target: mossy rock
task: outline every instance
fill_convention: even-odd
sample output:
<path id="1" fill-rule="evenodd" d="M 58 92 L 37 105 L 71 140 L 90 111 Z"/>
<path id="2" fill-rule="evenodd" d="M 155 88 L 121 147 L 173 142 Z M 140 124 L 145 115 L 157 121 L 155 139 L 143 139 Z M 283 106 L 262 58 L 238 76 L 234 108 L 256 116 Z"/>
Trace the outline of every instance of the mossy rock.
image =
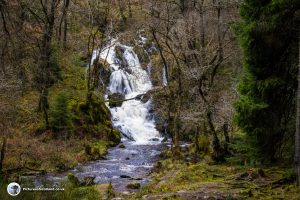
<path id="1" fill-rule="evenodd" d="M 77 106 L 77 110 L 76 108 L 74 113 L 77 126 L 82 126 L 87 125 L 88 128 L 91 129 L 90 125 L 91 126 L 97 127 L 98 126 L 104 125 L 109 127 L 112 128 L 111 118 L 111 114 L 104 102 L 104 97 L 103 99 L 102 94 L 97 95 L 93 92 L 90 92 L 87 98 L 87 102 L 79 102 Z"/>
<path id="2" fill-rule="evenodd" d="M 96 77 L 92 77 L 92 80 L 94 84 L 94 87 L 98 87 L 102 86 L 99 81 L 101 79 L 102 79 L 102 83 L 101 84 L 104 83 L 105 87 L 109 85 L 110 75 L 111 75 L 110 68 L 109 64 L 105 61 L 101 59 L 99 59 L 97 63 L 96 60 L 91 67 L 91 70 L 92 74 L 96 75 Z"/>
<path id="3" fill-rule="evenodd" d="M 104 157 L 107 153 L 108 146 L 109 148 L 108 142 L 104 141 L 101 141 L 94 143 L 90 145 L 86 145 L 85 148 L 85 154 L 92 160 L 94 160 L 104 158 Z"/>
<path id="4" fill-rule="evenodd" d="M 98 94 L 94 92 L 90 92 L 87 98 L 87 102 L 79 102 L 75 107 L 73 115 L 75 129 L 75 133 L 87 135 L 105 142 L 107 144 L 99 146 L 115 146 L 120 143 L 121 139 L 121 135 L 119 131 L 113 128 L 113 126 L 111 118 L 111 114 L 108 108 L 104 102 L 103 94 Z M 103 154 L 106 154 L 99 150 L 104 148 L 98 146 L 100 145 L 93 143 L 95 144 L 85 146 L 85 151 L 86 155 L 90 155 L 92 159 L 97 159 L 102 158 Z M 86 160 L 85 155 L 79 155 L 77 159 L 82 161 Z"/>
<path id="5" fill-rule="evenodd" d="M 100 78 L 102 79 L 105 86 L 108 86 L 109 85 L 110 75 L 111 75 L 110 68 L 109 64 L 104 60 L 100 59 L 99 58 L 98 63 L 94 63 L 94 68 L 96 69 L 97 67 L 98 72 L 101 72 L 97 74 L 101 74 L 101 77 L 97 77 L 95 78 Z"/>
<path id="6" fill-rule="evenodd" d="M 149 57 L 145 51 L 144 48 L 139 46 L 135 46 L 133 50 L 134 50 L 134 51 L 137 55 L 141 64 L 142 68 L 145 70 L 147 70 L 147 66 L 150 61 Z"/>
<path id="7" fill-rule="evenodd" d="M 110 143 L 110 146 L 115 146 L 121 142 L 121 135 L 120 131 L 116 129 L 112 129 L 108 139 L 109 139 Z"/>
<path id="8" fill-rule="evenodd" d="M 115 48 L 116 56 L 117 60 L 118 58 L 119 64 L 121 67 L 122 68 L 127 68 L 128 66 L 127 60 L 124 58 L 124 54 L 125 50 L 124 48 L 120 46 L 116 46 Z"/>
<path id="9" fill-rule="evenodd" d="M 138 95 L 134 98 L 137 100 L 139 100 L 144 103 L 148 102 L 151 98 L 152 96 L 151 91 L 146 92 L 148 93 Z"/>
<path id="10" fill-rule="evenodd" d="M 139 183 L 131 183 L 127 185 L 126 188 L 130 189 L 134 189 L 135 190 L 140 188 L 141 186 L 141 184 Z"/>
<path id="11" fill-rule="evenodd" d="M 97 184 L 94 182 L 95 178 L 93 175 L 93 177 L 91 176 L 87 176 L 89 177 L 85 177 L 81 182 L 80 185 L 83 186 L 91 186 Z"/>
<path id="12" fill-rule="evenodd" d="M 125 95 L 118 93 L 114 93 L 109 95 L 108 96 L 109 100 L 109 104 L 110 108 L 119 107 L 121 107 L 123 102 L 125 98 Z"/>
<path id="13" fill-rule="evenodd" d="M 67 177 L 68 179 L 68 180 L 73 187 L 77 187 L 80 186 L 80 182 L 78 178 L 73 174 L 72 173 L 68 173 Z"/>
<path id="14" fill-rule="evenodd" d="M 67 164 L 61 162 L 57 164 L 56 165 L 56 169 L 58 172 L 62 172 L 66 171 L 69 167 L 65 165 Z"/>
<path id="15" fill-rule="evenodd" d="M 164 65 L 159 54 L 155 55 L 153 55 L 151 56 L 152 68 L 151 73 L 152 71 L 151 76 L 151 80 L 154 87 L 157 86 L 161 86 L 163 81 L 162 73 L 162 69 L 161 66 L 165 66 Z"/>

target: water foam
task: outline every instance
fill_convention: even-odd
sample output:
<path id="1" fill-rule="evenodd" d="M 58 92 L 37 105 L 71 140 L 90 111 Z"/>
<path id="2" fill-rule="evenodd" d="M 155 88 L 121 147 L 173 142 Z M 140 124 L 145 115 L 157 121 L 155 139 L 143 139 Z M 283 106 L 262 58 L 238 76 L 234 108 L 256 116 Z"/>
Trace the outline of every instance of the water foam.
<path id="1" fill-rule="evenodd" d="M 120 93 L 124 95 L 126 99 L 130 99 L 147 92 L 153 87 L 148 73 L 142 68 L 137 55 L 133 50 L 133 47 L 120 44 L 117 39 L 113 39 L 108 46 L 101 51 L 94 51 L 92 63 L 99 53 L 100 58 L 104 60 L 109 64 L 111 72 L 110 81 L 108 88 L 108 93 Z M 135 144 L 153 144 L 152 138 L 160 138 L 160 134 L 155 127 L 155 122 L 149 111 L 151 108 L 151 98 L 148 102 L 144 103 L 136 99 L 131 99 L 133 100 L 124 101 L 121 107 L 110 108 L 111 114 L 112 112 L 114 126 L 120 130 L 125 136 L 132 138 L 135 142 Z M 116 47 L 122 50 L 122 60 L 126 62 L 125 66 L 117 55 L 116 51 Z"/>

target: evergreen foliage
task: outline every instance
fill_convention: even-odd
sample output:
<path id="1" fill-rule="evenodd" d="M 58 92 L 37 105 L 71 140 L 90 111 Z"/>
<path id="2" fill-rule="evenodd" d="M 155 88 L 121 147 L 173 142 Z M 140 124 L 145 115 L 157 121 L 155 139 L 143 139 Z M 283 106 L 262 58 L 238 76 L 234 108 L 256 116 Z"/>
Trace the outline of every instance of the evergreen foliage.
<path id="1" fill-rule="evenodd" d="M 72 119 L 70 110 L 68 106 L 68 102 L 69 100 L 67 95 L 63 92 L 61 92 L 57 97 L 53 106 L 53 108 L 50 113 L 50 124 L 54 132 L 55 130 L 56 132 L 66 130 L 72 127 Z"/>
<path id="2" fill-rule="evenodd" d="M 282 0 L 278 1 L 264 0 L 245 0 L 241 8 L 241 15 L 243 20 L 238 26 L 237 31 L 244 56 L 244 73 L 238 88 L 241 96 L 239 101 L 235 105 L 237 113 L 236 116 L 236 122 L 249 137 L 249 143 L 257 148 L 260 157 L 266 162 L 273 162 L 282 157 L 282 149 L 284 142 L 294 134 L 295 91 L 297 84 L 296 76 L 297 64 L 297 37 L 294 13 L 300 8 L 300 2 L 296 0 Z M 290 143 L 289 147 L 293 146 Z"/>

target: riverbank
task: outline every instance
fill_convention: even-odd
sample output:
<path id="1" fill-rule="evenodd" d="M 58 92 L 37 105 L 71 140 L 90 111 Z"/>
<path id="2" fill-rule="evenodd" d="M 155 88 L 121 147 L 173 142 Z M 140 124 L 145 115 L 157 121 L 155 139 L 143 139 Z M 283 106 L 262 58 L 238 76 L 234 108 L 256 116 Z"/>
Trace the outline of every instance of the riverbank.
<path id="1" fill-rule="evenodd" d="M 155 171 L 151 177 L 153 181 L 136 194 L 131 196 L 122 196 L 123 199 L 149 199 L 153 200 L 166 199 L 296 199 L 300 199 L 299 190 L 294 183 L 291 169 L 279 167 L 256 167 L 233 165 L 227 163 L 221 164 L 213 164 L 204 160 L 194 164 L 179 160 L 173 160 L 168 158 L 159 162 Z"/>
<path id="2" fill-rule="evenodd" d="M 18 195 L 17 199 L 57 199 L 61 200 L 76 199 L 111 199 L 123 195 L 130 195 L 134 194 L 147 185 L 151 181 L 150 174 L 156 161 L 159 159 L 160 152 L 169 148 L 169 143 L 163 143 L 158 140 L 152 141 L 144 145 L 136 145 L 133 141 L 123 140 L 121 144 L 113 148 L 109 148 L 104 160 L 91 161 L 84 164 L 77 165 L 74 169 L 59 173 L 53 173 L 37 176 L 23 176 L 19 183 L 21 184 L 22 188 L 51 188 L 55 187 L 65 189 L 61 192 L 55 191 L 46 193 L 38 191 L 33 192 L 27 191 L 22 191 L 20 195 Z M 0 181 L 0 199 L 11 199 L 5 191 L 7 184 Z"/>
<path id="3" fill-rule="evenodd" d="M 33 138 L 29 137 L 12 138 L 8 140 L 7 147 L 12 151 L 7 152 L 7 156 L 4 163 L 4 168 L 7 173 L 9 180 L 17 180 L 19 175 L 35 175 L 47 173 L 62 172 L 72 168 L 76 166 L 80 163 L 84 163 L 91 160 L 102 159 L 107 153 L 107 149 L 110 147 L 108 142 L 99 140 L 94 138 L 80 138 L 72 137 L 66 140 L 51 139 L 51 136 L 44 134 Z"/>
<path id="4" fill-rule="evenodd" d="M 105 105 L 102 93 L 93 92 L 88 95 L 88 91 L 85 76 L 86 71 L 85 64 L 79 53 L 73 53 L 68 52 L 60 52 L 59 63 L 63 68 L 61 72 L 61 80 L 54 85 L 49 92 L 49 113 L 50 128 L 45 126 L 43 114 L 37 111 L 39 102 L 39 96 L 37 91 L 33 90 L 29 90 L 16 100 L 17 107 L 16 114 L 16 123 L 7 130 L 11 134 L 7 134 L 5 152 L 3 163 L 4 180 L 13 181 L 19 180 L 19 176 L 43 174 L 49 172 L 63 172 L 76 166 L 80 163 L 84 163 L 88 161 L 102 159 L 107 153 L 108 148 L 117 145 L 120 141 L 120 132 L 113 128 L 110 113 L 108 109 Z"/>

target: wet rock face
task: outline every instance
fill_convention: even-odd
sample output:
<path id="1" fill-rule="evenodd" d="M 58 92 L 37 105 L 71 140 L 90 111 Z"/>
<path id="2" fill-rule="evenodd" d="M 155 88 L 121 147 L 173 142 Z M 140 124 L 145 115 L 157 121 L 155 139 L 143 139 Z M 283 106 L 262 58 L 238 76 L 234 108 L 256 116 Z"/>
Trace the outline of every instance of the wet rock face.
<path id="1" fill-rule="evenodd" d="M 104 60 L 97 58 L 99 59 L 95 59 L 94 63 L 91 66 L 90 70 L 91 80 L 94 88 L 106 88 L 109 84 L 110 77 L 111 73 L 109 65 Z"/>
<path id="2" fill-rule="evenodd" d="M 150 92 L 146 92 L 148 93 L 138 95 L 134 98 L 137 100 L 139 100 L 144 103 L 148 102 L 151 98 L 151 93 Z"/>
<path id="3" fill-rule="evenodd" d="M 147 67 L 150 61 L 149 57 L 150 56 L 146 54 L 148 53 L 144 50 L 144 48 L 139 46 L 135 46 L 134 49 L 135 53 L 138 55 L 139 59 L 141 65 L 144 70 L 148 70 Z"/>
<path id="4" fill-rule="evenodd" d="M 115 53 L 117 60 L 118 64 L 120 65 L 121 69 L 128 68 L 128 63 L 126 59 L 125 59 L 123 55 L 124 55 L 125 49 L 119 46 L 116 46 L 115 49 L 116 55 Z"/>
<path id="5" fill-rule="evenodd" d="M 109 103 L 109 107 L 112 108 L 117 107 L 121 107 L 123 102 L 125 98 L 125 95 L 123 94 L 118 93 L 115 93 L 108 95 Z"/>

